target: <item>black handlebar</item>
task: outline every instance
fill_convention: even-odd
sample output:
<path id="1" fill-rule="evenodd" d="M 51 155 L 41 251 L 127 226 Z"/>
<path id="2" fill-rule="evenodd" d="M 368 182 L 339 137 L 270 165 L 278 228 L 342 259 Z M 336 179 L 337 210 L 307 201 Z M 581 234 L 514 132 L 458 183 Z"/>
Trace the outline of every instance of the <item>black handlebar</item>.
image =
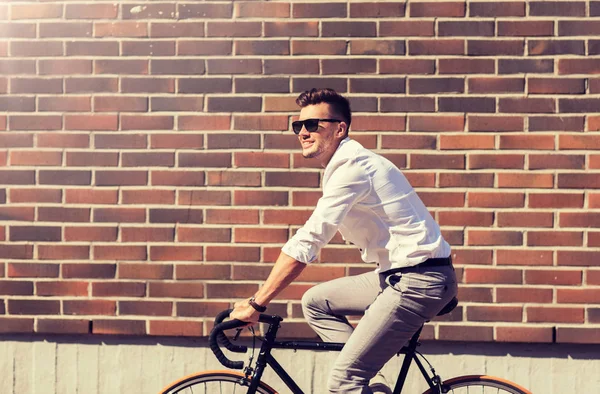
<path id="1" fill-rule="evenodd" d="M 248 323 L 236 319 L 224 322 L 222 321 L 229 316 L 233 309 L 229 309 L 223 311 L 216 316 L 215 320 L 215 324 L 209 336 L 209 342 L 210 348 L 217 358 L 220 363 L 224 366 L 231 369 L 242 369 L 244 364 L 243 361 L 233 361 L 227 358 L 220 348 L 219 343 L 232 352 L 243 353 L 247 352 L 247 347 L 233 344 L 222 331 L 237 328 L 245 326 Z M 279 316 L 275 315 L 260 314 L 259 318 L 259 322 L 271 324 L 277 324 L 283 319 Z"/>

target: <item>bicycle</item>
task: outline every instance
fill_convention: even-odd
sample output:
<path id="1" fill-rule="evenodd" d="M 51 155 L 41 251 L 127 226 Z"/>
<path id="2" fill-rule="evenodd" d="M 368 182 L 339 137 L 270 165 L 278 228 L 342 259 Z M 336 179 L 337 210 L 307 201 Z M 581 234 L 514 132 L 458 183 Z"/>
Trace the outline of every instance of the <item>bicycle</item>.
<path id="1" fill-rule="evenodd" d="M 221 349 L 219 343 L 232 352 L 243 353 L 247 352 L 247 347 L 232 344 L 222 331 L 239 328 L 234 340 L 237 339 L 245 323 L 238 320 L 222 321 L 231 314 L 232 309 L 221 312 L 216 318 L 214 327 L 209 337 L 210 348 L 221 364 L 230 369 L 244 369 L 243 373 L 232 371 L 210 371 L 195 373 L 170 384 L 159 394 L 215 394 L 219 393 L 276 394 L 276 390 L 261 380 L 264 371 L 268 365 L 274 370 L 293 394 L 305 394 L 293 379 L 277 361 L 271 353 L 272 349 L 339 351 L 343 348 L 344 343 L 328 343 L 313 341 L 276 341 L 276 336 L 283 318 L 276 315 L 260 314 L 259 322 L 269 324 L 255 364 L 252 368 L 252 356 L 246 368 L 243 361 L 233 361 L 227 358 Z M 533 394 L 529 391 L 512 382 L 497 377 L 482 375 L 465 375 L 443 381 L 429 362 L 416 348 L 420 345 L 418 341 L 422 326 L 398 353 L 405 355 L 393 392 L 395 394 L 401 394 L 411 363 L 415 363 L 429 387 L 423 394 L 462 393 Z M 458 301 L 455 297 L 437 316 L 449 313 L 456 307 Z M 427 363 L 431 372 L 428 372 L 420 358 Z M 468 390 L 476 387 L 477 391 Z"/>

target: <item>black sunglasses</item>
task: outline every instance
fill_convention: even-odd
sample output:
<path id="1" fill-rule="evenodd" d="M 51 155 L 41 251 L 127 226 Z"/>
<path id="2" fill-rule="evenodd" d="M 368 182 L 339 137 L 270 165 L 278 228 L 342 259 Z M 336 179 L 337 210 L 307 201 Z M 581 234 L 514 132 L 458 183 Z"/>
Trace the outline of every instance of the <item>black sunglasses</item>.
<path id="1" fill-rule="evenodd" d="M 304 126 L 308 132 L 315 132 L 318 128 L 319 122 L 342 122 L 341 120 L 333 119 L 316 119 L 308 119 L 300 121 L 296 121 L 292 122 L 292 128 L 295 134 L 299 134 Z"/>

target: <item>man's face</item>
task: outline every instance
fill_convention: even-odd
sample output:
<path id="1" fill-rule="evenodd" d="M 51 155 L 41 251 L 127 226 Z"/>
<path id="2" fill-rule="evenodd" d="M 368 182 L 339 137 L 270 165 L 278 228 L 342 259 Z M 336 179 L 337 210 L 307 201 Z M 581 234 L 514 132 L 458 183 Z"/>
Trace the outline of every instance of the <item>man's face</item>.
<path id="1" fill-rule="evenodd" d="M 341 141 L 345 136 L 345 123 L 339 122 L 332 122 L 320 121 L 317 130 L 313 132 L 308 132 L 304 126 L 298 136 L 302 149 L 302 153 L 305 158 L 316 158 L 320 160 L 324 166 L 327 164 Z M 306 106 L 300 110 L 299 120 L 314 119 L 341 119 L 332 110 L 329 104 L 325 103 L 318 103 L 320 104 Z"/>

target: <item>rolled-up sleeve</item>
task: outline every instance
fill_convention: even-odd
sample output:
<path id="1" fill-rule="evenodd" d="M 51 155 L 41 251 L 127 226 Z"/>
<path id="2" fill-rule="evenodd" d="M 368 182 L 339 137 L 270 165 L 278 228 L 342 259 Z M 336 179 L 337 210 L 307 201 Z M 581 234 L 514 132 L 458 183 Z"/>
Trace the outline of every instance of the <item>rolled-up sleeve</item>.
<path id="1" fill-rule="evenodd" d="M 336 165 L 328 178 L 323 190 L 323 195 L 319 200 L 313 213 L 302 228 L 281 248 L 284 253 L 300 262 L 309 263 L 315 261 L 321 248 L 327 244 L 333 237 L 349 210 L 371 190 L 371 181 L 363 167 L 355 160 L 348 160 Z"/>

